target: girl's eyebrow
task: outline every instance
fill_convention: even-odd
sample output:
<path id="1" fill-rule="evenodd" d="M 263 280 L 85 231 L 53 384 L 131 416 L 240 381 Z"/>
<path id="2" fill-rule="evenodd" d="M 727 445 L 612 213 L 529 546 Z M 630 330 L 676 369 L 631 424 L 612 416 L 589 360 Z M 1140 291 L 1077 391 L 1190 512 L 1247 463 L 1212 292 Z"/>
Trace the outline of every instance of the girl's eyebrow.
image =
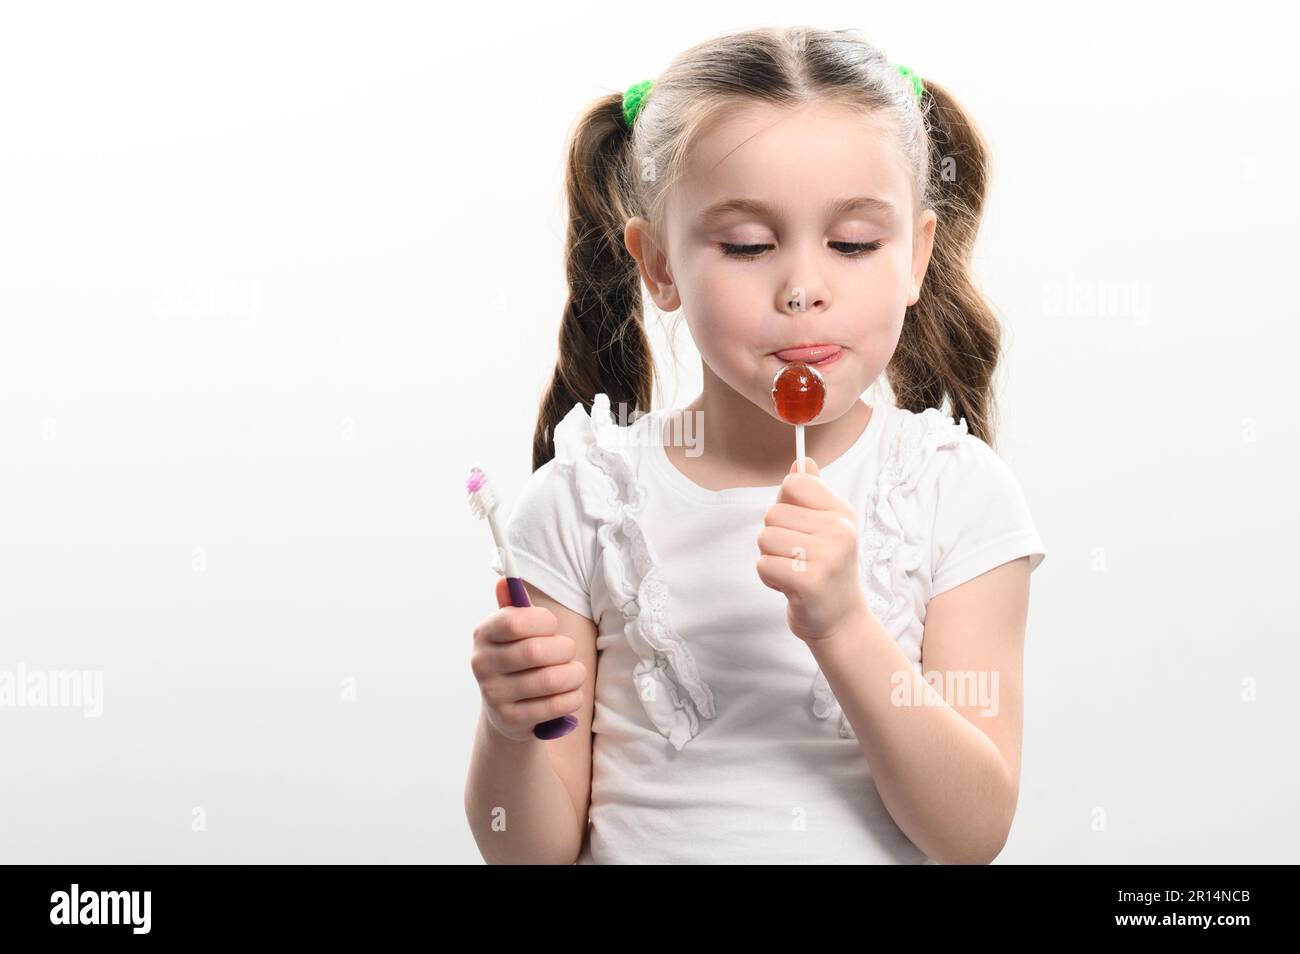
<path id="1" fill-rule="evenodd" d="M 708 225 L 731 213 L 744 212 L 759 216 L 780 217 L 784 210 L 757 199 L 739 198 L 732 198 L 714 204 L 705 209 L 700 216 L 701 224 Z M 877 214 L 886 219 L 892 219 L 895 213 L 895 208 L 893 204 L 882 198 L 868 196 L 858 196 L 833 200 L 826 207 L 825 211 L 828 218 L 860 209 L 866 209 Z"/>

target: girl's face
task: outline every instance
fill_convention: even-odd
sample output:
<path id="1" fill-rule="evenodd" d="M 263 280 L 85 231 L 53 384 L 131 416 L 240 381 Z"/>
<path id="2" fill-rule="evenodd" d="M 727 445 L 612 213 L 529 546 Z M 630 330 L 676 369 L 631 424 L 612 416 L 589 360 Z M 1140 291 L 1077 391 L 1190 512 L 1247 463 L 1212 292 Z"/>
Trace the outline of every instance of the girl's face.
<path id="1" fill-rule="evenodd" d="M 836 419 L 848 410 L 885 369 L 899 340 L 906 306 L 916 302 L 934 241 L 935 213 L 928 210 L 914 221 L 911 181 L 903 158 L 889 131 L 845 106 L 821 103 L 794 112 L 759 104 L 726 117 L 701 138 L 676 186 L 670 190 L 662 232 L 668 249 L 660 249 L 645 219 L 631 219 L 624 234 L 655 302 L 663 312 L 682 307 L 695 344 L 708 367 L 726 385 L 775 417 L 770 391 L 775 373 L 789 361 L 775 352 L 803 345 L 826 344 L 841 348 L 837 359 L 819 369 L 827 383 L 827 401 L 818 423 Z"/>

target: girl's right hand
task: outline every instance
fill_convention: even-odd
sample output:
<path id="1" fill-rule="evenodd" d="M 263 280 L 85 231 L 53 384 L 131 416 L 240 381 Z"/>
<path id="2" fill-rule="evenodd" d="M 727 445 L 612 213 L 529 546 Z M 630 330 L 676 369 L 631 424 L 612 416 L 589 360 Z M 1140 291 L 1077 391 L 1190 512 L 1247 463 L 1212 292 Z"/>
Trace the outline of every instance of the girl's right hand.
<path id="1" fill-rule="evenodd" d="M 575 658 L 577 646 L 572 638 L 558 634 L 555 614 L 541 606 L 517 607 L 511 605 L 506 579 L 498 578 L 495 592 L 499 608 L 476 626 L 470 666 L 480 687 L 486 719 L 498 733 L 516 742 L 534 739 L 533 726 L 580 710 L 583 703 L 582 687 L 586 679 L 586 667 Z"/>

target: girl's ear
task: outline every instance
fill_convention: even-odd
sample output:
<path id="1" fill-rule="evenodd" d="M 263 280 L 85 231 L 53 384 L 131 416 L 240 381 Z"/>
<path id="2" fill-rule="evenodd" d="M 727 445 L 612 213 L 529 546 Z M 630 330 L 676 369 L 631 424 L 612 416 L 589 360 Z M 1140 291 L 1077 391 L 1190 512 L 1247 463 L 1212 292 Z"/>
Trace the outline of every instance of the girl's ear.
<path id="1" fill-rule="evenodd" d="M 625 224 L 624 237 L 625 246 L 637 262 L 644 283 L 659 310 L 670 313 L 680 307 L 681 300 L 668 267 L 667 257 L 658 246 L 649 222 L 642 217 L 634 216 Z"/>
<path id="2" fill-rule="evenodd" d="M 935 232 L 937 225 L 937 216 L 933 209 L 926 209 L 918 219 L 913 244 L 911 278 L 912 280 L 907 305 L 915 305 L 919 298 L 920 291 L 930 260 L 933 250 Z"/>

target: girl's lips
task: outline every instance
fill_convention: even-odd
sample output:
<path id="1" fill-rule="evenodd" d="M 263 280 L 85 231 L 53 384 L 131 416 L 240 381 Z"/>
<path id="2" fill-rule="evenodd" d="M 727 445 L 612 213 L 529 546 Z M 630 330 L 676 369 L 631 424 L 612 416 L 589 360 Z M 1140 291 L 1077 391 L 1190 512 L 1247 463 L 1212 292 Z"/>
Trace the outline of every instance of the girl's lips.
<path id="1" fill-rule="evenodd" d="M 842 353 L 842 348 L 834 345 L 821 345 L 808 347 L 787 349 L 773 354 L 777 359 L 784 362 L 801 361 L 813 367 L 822 368 L 836 361 Z"/>
<path id="2" fill-rule="evenodd" d="M 836 345 L 825 344 L 785 349 L 775 353 L 780 360 L 788 362 L 797 361 L 802 361 L 809 364 L 817 364 L 837 356 L 842 349 Z"/>

